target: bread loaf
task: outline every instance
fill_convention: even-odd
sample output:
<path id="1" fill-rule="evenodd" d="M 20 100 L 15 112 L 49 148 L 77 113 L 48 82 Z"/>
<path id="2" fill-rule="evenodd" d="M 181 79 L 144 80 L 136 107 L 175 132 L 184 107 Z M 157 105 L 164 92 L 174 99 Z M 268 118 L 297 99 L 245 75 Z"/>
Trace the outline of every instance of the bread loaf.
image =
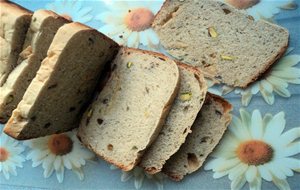
<path id="1" fill-rule="evenodd" d="M 5 127 L 4 132 L 17 139 L 27 139 L 39 137 L 62 132 L 78 127 L 82 112 L 92 96 L 103 68 L 106 63 L 112 60 L 119 48 L 117 44 L 107 37 L 93 29 L 79 23 L 70 23 L 61 27 L 56 34 L 48 50 L 47 57 L 43 60 L 39 69 L 35 77 L 27 89 L 21 101 L 18 105 Z"/>
<path id="2" fill-rule="evenodd" d="M 32 13 L 28 10 L 20 6 L 9 1 L 0 1 L 0 39 L 1 43 L 0 64 L 0 87 L 5 82 L 9 74 L 17 65 L 18 57 L 22 50 L 25 39 L 26 33 L 30 24 Z"/>
<path id="3" fill-rule="evenodd" d="M 17 106 L 17 105 L 21 100 L 27 88 L 34 77 L 35 77 L 36 73 L 40 66 L 42 60 L 46 57 L 48 49 L 52 41 L 55 34 L 59 27 L 68 22 L 67 20 L 50 11 L 44 10 L 37 10 L 33 15 L 29 29 L 27 32 L 25 42 L 23 47 L 24 49 L 20 55 L 18 61 L 18 65 L 12 70 L 4 84 L 0 88 L 0 122 L 3 123 L 7 122 L 12 112 Z"/>

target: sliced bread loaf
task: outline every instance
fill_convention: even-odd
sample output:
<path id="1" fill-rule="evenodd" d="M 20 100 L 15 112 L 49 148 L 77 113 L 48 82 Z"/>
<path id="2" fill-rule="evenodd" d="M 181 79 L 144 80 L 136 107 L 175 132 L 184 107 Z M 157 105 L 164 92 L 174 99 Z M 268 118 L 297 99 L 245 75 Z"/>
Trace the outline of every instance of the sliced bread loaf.
<path id="1" fill-rule="evenodd" d="M 140 158 L 145 150 L 153 141 L 159 133 L 178 90 L 179 84 L 179 71 L 175 62 L 167 57 L 160 54 L 140 50 L 123 48 L 119 52 L 112 64 L 112 72 L 106 85 L 83 118 L 78 133 L 79 139 L 90 149 L 107 161 L 126 171 L 130 170 L 139 162 Z"/>
<path id="2" fill-rule="evenodd" d="M 67 20 L 50 11 L 44 10 L 37 10 L 33 15 L 30 27 L 27 33 L 24 45 L 24 49 L 20 55 L 18 61 L 18 65 L 12 71 L 9 75 L 6 81 L 0 88 L 0 122 L 3 123 L 7 122 L 12 112 L 17 106 L 17 105 L 21 100 L 27 88 L 34 77 L 35 77 L 36 73 L 40 66 L 42 60 L 46 57 L 48 49 L 52 41 L 55 34 L 59 27 L 68 22 Z"/>
<path id="3" fill-rule="evenodd" d="M 192 132 L 188 135 L 185 143 L 180 147 L 179 151 L 172 156 L 165 164 L 162 171 L 166 174 L 172 179 L 177 181 L 182 180 L 184 176 L 193 172 L 199 169 L 209 154 L 219 142 L 231 120 L 231 116 L 229 112 L 231 111 L 232 107 L 227 101 L 222 98 L 218 96 L 214 95 L 208 93 L 204 104 L 199 113 L 195 122 L 192 127 Z"/>
<path id="4" fill-rule="evenodd" d="M 205 99 L 207 88 L 203 75 L 199 70 L 193 67 L 183 64 L 177 63 L 180 70 L 180 86 L 179 91 L 166 120 L 159 135 L 155 141 L 145 153 L 142 158 L 141 162 L 139 165 L 145 169 L 148 173 L 153 174 L 160 172 L 163 166 L 170 156 L 177 152 L 181 145 L 185 142 L 186 136 L 190 133 L 190 129 Z"/>
<path id="5" fill-rule="evenodd" d="M 22 50 L 23 44 L 25 39 L 26 33 L 30 24 L 32 13 L 24 8 L 18 5 L 8 1 L 0 1 L 0 33 L 1 41 L 6 41 L 6 46 L 2 48 L 3 42 L 1 42 L 1 52 L 4 51 L 5 53 L 0 53 L 0 87 L 5 82 L 9 74 L 17 64 L 18 57 Z"/>
<path id="6" fill-rule="evenodd" d="M 263 73 L 278 59 L 283 55 L 288 45 L 288 39 L 289 35 L 287 30 L 279 26 L 263 21 L 255 21 L 252 17 L 247 15 L 243 12 L 225 4 L 214 0 L 203 0 L 199 1 L 191 0 L 180 1 L 176 0 L 167 0 L 155 18 L 153 26 L 167 52 L 179 60 L 201 68 L 206 73 L 208 77 L 212 77 L 218 81 L 226 84 L 230 86 L 245 87 L 250 83 L 254 81 Z"/>
<path id="7" fill-rule="evenodd" d="M 63 26 L 58 30 L 48 50 L 47 57 L 43 60 L 39 69 L 35 77 L 24 94 L 23 98 L 14 111 L 4 129 L 5 133 L 17 139 L 27 139 L 44 136 L 56 133 L 67 131 L 78 126 L 82 111 L 92 96 L 102 70 L 106 62 L 110 61 L 115 55 L 119 47 L 115 42 L 93 29 L 79 23 L 70 23 Z"/>

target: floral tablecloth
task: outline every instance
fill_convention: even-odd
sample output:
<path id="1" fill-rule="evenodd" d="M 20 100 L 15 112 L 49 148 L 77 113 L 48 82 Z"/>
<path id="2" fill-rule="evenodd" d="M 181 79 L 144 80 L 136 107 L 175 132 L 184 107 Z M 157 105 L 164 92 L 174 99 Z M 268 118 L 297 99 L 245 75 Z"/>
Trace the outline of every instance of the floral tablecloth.
<path id="1" fill-rule="evenodd" d="M 153 176 L 145 174 L 142 169 L 136 168 L 130 172 L 124 172 L 95 157 L 95 155 L 83 147 L 74 135 L 76 131 L 41 138 L 22 142 L 15 141 L 1 132 L 0 137 L 0 189 L 135 189 L 268 189 L 300 189 L 300 140 L 300 18 L 300 0 L 222 0 L 239 8 L 244 9 L 256 19 L 264 19 L 278 24 L 287 28 L 290 33 L 290 40 L 289 47 L 284 57 L 279 60 L 265 76 L 246 89 L 235 89 L 225 86 L 211 86 L 210 91 L 223 96 L 234 105 L 233 119 L 229 129 L 202 169 L 187 177 L 181 182 L 173 182 L 163 175 L 159 174 Z M 15 2 L 33 11 L 39 9 L 50 9 L 73 21 L 81 22 L 93 27 L 106 34 L 118 42 L 127 46 L 164 52 L 157 36 L 150 25 L 154 15 L 159 9 L 164 1 L 138 1 L 86 0 L 79 1 L 63 0 L 50 1 L 46 0 L 15 0 Z M 1 124 L 0 131 L 4 128 Z"/>

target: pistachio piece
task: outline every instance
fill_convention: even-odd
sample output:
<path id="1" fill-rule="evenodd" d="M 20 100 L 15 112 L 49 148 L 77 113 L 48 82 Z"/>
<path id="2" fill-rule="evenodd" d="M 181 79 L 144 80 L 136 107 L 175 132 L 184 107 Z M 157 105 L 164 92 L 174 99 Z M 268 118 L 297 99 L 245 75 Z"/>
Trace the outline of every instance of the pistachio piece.
<path id="1" fill-rule="evenodd" d="M 181 93 L 180 98 L 180 100 L 184 101 L 188 101 L 191 100 L 192 96 L 192 93 L 190 92 L 183 92 L 185 93 Z"/>
<path id="2" fill-rule="evenodd" d="M 226 55 L 221 55 L 221 59 L 224 60 L 226 60 L 231 61 L 235 59 L 235 57 Z"/>
<path id="3" fill-rule="evenodd" d="M 128 62 L 127 64 L 127 68 L 130 68 L 131 67 L 133 63 L 132 62 Z"/>
<path id="4" fill-rule="evenodd" d="M 214 27 L 209 27 L 208 30 L 210 37 L 215 38 L 219 35 L 218 34 L 215 29 Z"/>
<path id="5" fill-rule="evenodd" d="M 147 111 L 145 111 L 144 114 L 147 119 L 150 115 L 151 114 Z"/>

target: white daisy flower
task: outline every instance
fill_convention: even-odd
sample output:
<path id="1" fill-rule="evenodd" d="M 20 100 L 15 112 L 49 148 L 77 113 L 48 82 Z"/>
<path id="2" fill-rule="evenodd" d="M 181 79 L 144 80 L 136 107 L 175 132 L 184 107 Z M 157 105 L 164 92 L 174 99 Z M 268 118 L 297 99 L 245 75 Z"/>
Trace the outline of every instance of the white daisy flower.
<path id="1" fill-rule="evenodd" d="M 288 190 L 290 188 L 286 178 L 294 175 L 293 171 L 300 172 L 300 160 L 291 156 L 300 153 L 300 142 L 298 138 L 300 137 L 300 127 L 294 128 L 283 133 L 285 126 L 285 120 L 283 111 L 274 116 L 267 114 L 262 118 L 261 114 L 258 110 L 254 110 L 251 116 L 245 109 L 240 109 L 240 118 L 233 116 L 232 124 L 216 149 L 211 155 L 214 159 L 210 160 L 205 166 L 205 170 L 213 170 L 214 172 L 213 178 L 220 178 L 227 175 L 231 181 L 231 189 L 241 189 L 247 181 L 248 181 L 250 189 L 261 189 L 262 179 L 272 182 L 280 189 Z"/>
<path id="2" fill-rule="evenodd" d="M 108 7 L 109 10 L 98 15 L 97 15 L 95 19 L 99 20 L 105 24 L 105 25 L 100 28 L 99 31 L 109 36 L 120 44 L 125 46 L 138 48 L 141 44 L 150 48 L 151 49 L 157 49 L 159 44 L 159 39 L 157 35 L 151 27 L 151 23 L 152 23 L 154 19 L 154 15 L 157 13 L 161 6 L 163 1 L 157 1 L 121 1 L 113 1 Z"/>
<path id="3" fill-rule="evenodd" d="M 258 19 L 262 18 L 267 20 L 270 19 L 280 12 L 280 9 L 287 9 L 287 10 L 291 9 L 295 9 L 297 8 L 297 4 L 292 1 L 294 0 L 219 0 L 221 1 L 229 4 L 239 9 L 244 9 L 248 12 L 247 13 L 254 17 L 254 19 L 258 20 Z"/>
<path id="4" fill-rule="evenodd" d="M 242 97 L 241 102 L 242 100 L 242 105 L 246 106 L 251 102 L 252 96 L 260 92 L 262 96 L 267 103 L 271 105 L 275 102 L 275 93 L 282 97 L 290 97 L 291 95 L 288 89 L 288 84 L 300 84 L 300 68 L 295 67 L 300 61 L 300 55 L 295 54 L 293 55 L 287 55 L 280 59 L 270 70 L 264 77 L 259 80 L 255 82 L 245 89 L 237 88 L 236 89 L 227 86 L 223 86 L 223 94 L 227 94 L 234 90 L 236 94 L 240 94 Z M 293 50 L 289 49 L 286 54 L 287 54 Z"/>
<path id="5" fill-rule="evenodd" d="M 59 182 L 62 183 L 64 176 L 64 172 L 65 168 L 73 171 L 77 175 L 80 180 L 84 180 L 84 176 L 82 168 L 86 163 L 88 161 L 94 158 L 94 154 L 92 153 L 81 145 L 75 134 L 76 130 L 75 131 L 47 136 L 23 142 L 24 144 L 31 148 L 27 156 L 27 160 L 32 160 L 32 167 L 36 167 L 42 164 L 44 171 L 43 175 L 46 178 L 50 177 L 53 172 L 56 171 L 56 176 Z"/>
<path id="6" fill-rule="evenodd" d="M 0 133 L 0 173 L 2 173 L 3 171 L 4 176 L 7 180 L 10 178 L 10 174 L 17 176 L 16 166 L 21 168 L 24 166 L 22 165 L 25 160 L 24 156 L 22 154 L 23 150 L 24 152 L 24 147 L 17 141 L 6 135 L 7 134 L 2 133 L 1 135 Z"/>
<path id="7" fill-rule="evenodd" d="M 55 0 L 54 2 L 46 5 L 46 8 L 53 11 L 71 21 L 77 22 L 86 23 L 92 20 L 93 17 L 91 13 L 93 9 L 91 8 L 93 7 L 83 7 L 82 5 L 82 1 L 78 0 Z"/>
<path id="8" fill-rule="evenodd" d="M 143 169 L 139 167 L 135 167 L 133 170 L 125 172 L 126 171 L 122 171 L 121 180 L 122 182 L 126 182 L 131 179 L 133 178 L 134 180 L 134 185 L 136 189 L 141 189 L 142 186 L 144 181 L 145 177 L 156 184 L 158 190 L 162 190 L 163 189 L 163 185 L 164 175 L 160 173 L 154 175 L 150 175 L 146 173 Z M 119 169 L 113 165 L 111 165 L 110 169 L 114 170 Z"/>

